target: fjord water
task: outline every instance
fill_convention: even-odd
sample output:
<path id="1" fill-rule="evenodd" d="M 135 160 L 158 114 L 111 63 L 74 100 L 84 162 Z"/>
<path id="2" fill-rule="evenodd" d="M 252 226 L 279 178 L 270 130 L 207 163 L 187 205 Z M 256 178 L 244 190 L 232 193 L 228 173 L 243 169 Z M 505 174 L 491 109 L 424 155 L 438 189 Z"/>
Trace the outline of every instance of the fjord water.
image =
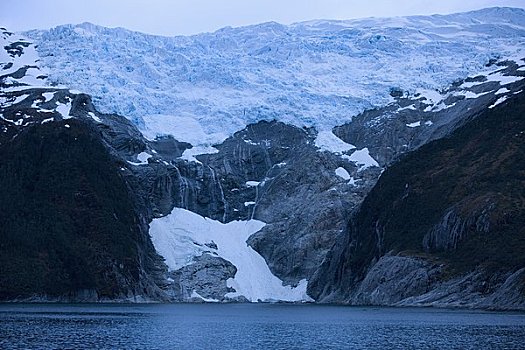
<path id="1" fill-rule="evenodd" d="M 525 345 L 525 314 L 435 309 L 354 307 L 269 304 L 176 304 L 132 305 L 110 304 L 101 305 L 13 304 L 2 304 L 0 308 L 0 349 L 51 349 L 74 348 L 121 349 L 365 349 L 373 348 L 404 349 L 522 349 Z"/>

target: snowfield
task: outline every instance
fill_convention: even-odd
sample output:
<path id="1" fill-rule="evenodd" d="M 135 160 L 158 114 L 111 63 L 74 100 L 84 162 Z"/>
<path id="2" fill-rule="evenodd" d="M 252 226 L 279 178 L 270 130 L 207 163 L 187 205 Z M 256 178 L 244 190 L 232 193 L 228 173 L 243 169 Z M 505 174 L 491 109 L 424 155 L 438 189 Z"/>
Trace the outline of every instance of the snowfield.
<path id="1" fill-rule="evenodd" d="M 265 223 L 257 220 L 241 221 L 235 221 L 225 224 L 199 215 L 185 209 L 175 208 L 169 215 L 153 220 L 150 225 L 150 236 L 157 252 L 165 258 L 165 262 L 172 271 L 192 263 L 194 257 L 204 254 L 209 254 L 221 257 L 229 261 L 238 269 L 234 278 L 227 281 L 227 285 L 237 291 L 225 295 L 229 298 L 243 296 L 252 302 L 263 301 L 308 301 L 312 299 L 306 295 L 307 282 L 303 279 L 297 287 L 284 286 L 281 280 L 272 274 L 263 257 L 250 247 L 246 242 L 249 237 L 264 227 Z"/>

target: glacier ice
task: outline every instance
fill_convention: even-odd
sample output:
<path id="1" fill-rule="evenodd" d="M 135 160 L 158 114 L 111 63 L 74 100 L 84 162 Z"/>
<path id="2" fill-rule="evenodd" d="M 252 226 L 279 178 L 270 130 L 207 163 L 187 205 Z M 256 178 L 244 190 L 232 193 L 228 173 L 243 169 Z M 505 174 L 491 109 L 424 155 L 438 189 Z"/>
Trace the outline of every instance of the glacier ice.
<path id="1" fill-rule="evenodd" d="M 374 18 L 344 21 L 310 21 L 287 26 L 274 23 L 222 29 L 215 32 L 186 37 L 165 37 L 142 34 L 119 28 L 110 29 L 87 23 L 61 26 L 45 31 L 38 30 L 25 33 L 37 42 L 42 64 L 49 69 L 49 80 L 91 94 L 97 107 L 103 112 L 118 113 L 131 119 L 150 137 L 171 132 L 177 139 L 185 136 L 176 125 L 195 121 L 199 136 L 190 142 L 195 146 L 209 147 L 251 123 L 263 120 L 278 120 L 298 126 L 314 127 L 322 132 L 349 121 L 363 110 L 392 103 L 391 90 L 398 89 L 409 95 L 421 94 L 436 105 L 441 100 L 440 91 L 453 82 L 482 71 L 491 59 L 520 59 L 524 57 L 525 29 L 525 11 L 520 9 L 493 8 L 462 14 L 389 18 Z M 502 79 L 495 75 L 490 79 Z"/>

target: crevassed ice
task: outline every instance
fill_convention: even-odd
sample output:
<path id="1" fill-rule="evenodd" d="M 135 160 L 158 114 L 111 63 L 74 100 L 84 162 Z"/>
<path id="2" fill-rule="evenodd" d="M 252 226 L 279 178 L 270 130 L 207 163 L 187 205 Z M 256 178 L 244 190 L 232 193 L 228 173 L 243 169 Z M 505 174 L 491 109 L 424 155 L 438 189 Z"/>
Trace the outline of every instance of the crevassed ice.
<path id="1" fill-rule="evenodd" d="M 343 124 L 365 109 L 392 103 L 391 88 L 398 88 L 411 95 L 419 91 L 432 100 L 440 100 L 439 91 L 455 81 L 480 72 L 491 58 L 523 57 L 525 21 L 525 11 L 518 9 L 488 9 L 469 13 L 441 16 L 422 16 L 388 19 L 366 19 L 346 21 L 314 21 L 285 26 L 274 22 L 238 28 L 225 28 L 215 32 L 186 37 L 164 37 L 147 35 L 118 28 L 111 29 L 88 24 L 62 26 L 46 31 L 32 31 L 27 34 L 37 41 L 43 65 L 50 69 L 50 80 L 93 95 L 95 104 L 104 112 L 118 113 L 132 119 L 148 136 L 171 132 L 176 138 L 184 136 L 177 124 L 194 120 L 201 137 L 192 139 L 192 144 L 209 147 L 251 123 L 263 120 L 278 120 L 298 126 L 312 126 L 320 130 L 330 130 L 334 126 Z"/>

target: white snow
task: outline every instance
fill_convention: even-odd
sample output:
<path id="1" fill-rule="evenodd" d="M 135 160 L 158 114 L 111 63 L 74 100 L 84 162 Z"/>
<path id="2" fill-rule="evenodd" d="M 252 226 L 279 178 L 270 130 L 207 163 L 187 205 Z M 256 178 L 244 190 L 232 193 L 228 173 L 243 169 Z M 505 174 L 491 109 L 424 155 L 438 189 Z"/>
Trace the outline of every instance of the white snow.
<path id="1" fill-rule="evenodd" d="M 48 102 L 48 101 L 52 100 L 52 97 L 53 99 L 55 93 L 53 92 L 45 92 L 47 93 L 43 93 L 42 95 L 44 98 L 45 99 L 44 102 Z"/>
<path id="2" fill-rule="evenodd" d="M 253 201 L 246 201 L 248 202 L 244 202 L 244 206 L 247 207 L 253 205 L 254 205 L 257 203 Z"/>
<path id="3" fill-rule="evenodd" d="M 315 140 L 315 146 L 319 148 L 321 151 L 325 151 L 332 152 L 337 154 L 341 154 L 356 148 L 356 147 L 343 141 L 335 135 L 329 130 L 319 131 L 319 132 Z"/>
<path id="4" fill-rule="evenodd" d="M 142 163 L 147 163 L 149 158 L 150 158 L 153 156 L 146 152 L 142 152 L 138 154 L 137 159 Z"/>
<path id="5" fill-rule="evenodd" d="M 264 227 L 265 223 L 255 220 L 230 222 L 226 224 L 207 218 L 181 208 L 175 208 L 170 214 L 162 218 L 154 219 L 150 225 L 150 236 L 157 252 L 164 257 L 169 269 L 173 271 L 192 263 L 192 259 L 203 254 L 215 253 L 220 257 L 231 262 L 238 269 L 234 278 L 227 281 L 228 286 L 234 288 L 237 292 L 227 293 L 227 297 L 232 298 L 243 296 L 252 302 L 277 300 L 288 301 L 304 301 L 311 300 L 306 293 L 307 280 L 302 280 L 297 287 L 284 286 L 282 281 L 271 273 L 263 257 L 246 244 L 246 240 L 252 235 Z M 217 244 L 217 249 L 210 248 L 204 243 L 213 243 Z"/>
<path id="6" fill-rule="evenodd" d="M 500 97 L 495 103 L 488 107 L 490 109 L 491 109 L 507 100 L 508 97 L 506 96 L 502 96 L 504 97 Z"/>
<path id="7" fill-rule="evenodd" d="M 54 121 L 54 118 L 49 118 L 42 120 L 41 124 L 42 124 Z"/>
<path id="8" fill-rule="evenodd" d="M 525 78 L 524 76 L 507 76 L 500 73 L 494 73 L 487 76 L 487 81 L 492 81 L 499 82 L 501 86 L 502 85 L 507 85 L 521 80 Z"/>
<path id="9" fill-rule="evenodd" d="M 30 95 L 24 94 L 19 96 L 18 96 L 12 104 L 16 104 L 22 101 Z"/>
<path id="10" fill-rule="evenodd" d="M 432 126 L 433 124 L 433 122 L 429 120 L 430 121 L 426 121 L 424 124 L 427 126 Z"/>
<path id="11" fill-rule="evenodd" d="M 368 148 L 364 148 L 356 151 L 349 156 L 347 155 L 343 155 L 343 158 L 347 159 L 352 162 L 356 163 L 359 167 L 359 171 L 361 171 L 367 168 L 372 167 L 379 167 L 379 165 L 376 160 L 372 157 L 370 156 Z"/>
<path id="12" fill-rule="evenodd" d="M 419 94 L 418 98 L 422 98 L 421 97 L 431 104 L 433 105 L 437 104 L 444 99 L 443 98 L 443 97 L 438 91 L 426 89 L 418 89 L 417 91 L 416 89 L 416 94 Z"/>
<path id="13" fill-rule="evenodd" d="M 186 113 L 187 114 L 173 115 L 147 115 L 142 117 L 146 126 L 141 130 L 147 139 L 153 140 L 158 136 L 164 136 L 169 135 L 173 136 L 176 140 L 189 143 L 193 145 L 205 145 L 210 146 L 222 142 L 228 135 L 224 133 L 206 133 L 197 117 L 191 115 Z"/>
<path id="14" fill-rule="evenodd" d="M 188 161 L 195 162 L 200 164 L 201 162 L 196 159 L 195 156 L 203 154 L 212 154 L 220 152 L 216 148 L 209 146 L 194 146 L 193 148 L 185 150 L 180 158 Z"/>
<path id="15" fill-rule="evenodd" d="M 502 94 L 504 94 L 510 92 L 510 90 L 506 88 L 500 88 L 499 90 L 495 92 L 495 95 Z"/>
<path id="16" fill-rule="evenodd" d="M 206 302 L 219 302 L 219 300 L 211 298 L 206 298 L 202 296 L 194 290 L 193 289 L 191 296 L 189 297 L 194 298 L 200 298 L 202 300 Z M 172 282 L 175 280 L 171 279 L 171 283 Z"/>
<path id="17" fill-rule="evenodd" d="M 357 179 L 357 180 L 353 177 L 351 177 L 348 182 L 348 184 L 353 186 L 357 186 L 357 182 L 361 180 Z"/>
<path id="18" fill-rule="evenodd" d="M 65 124 L 64 127 L 66 128 L 70 128 L 70 125 L 69 124 Z"/>
<path id="19" fill-rule="evenodd" d="M 68 119 L 72 117 L 69 115 L 71 108 L 71 104 L 70 102 L 66 104 L 60 103 L 57 104 L 56 111 L 60 113 L 62 115 L 63 119 Z"/>
<path id="20" fill-rule="evenodd" d="M 405 107 L 399 108 L 397 109 L 398 113 L 399 111 L 410 110 L 417 110 L 417 109 L 414 104 L 412 104 L 410 105 Z"/>
<path id="21" fill-rule="evenodd" d="M 415 122 L 407 124 L 406 125 L 406 126 L 412 128 L 419 127 L 421 126 L 421 122 L 419 121 Z"/>
<path id="22" fill-rule="evenodd" d="M 479 93 L 477 94 L 470 91 L 463 91 L 456 94 L 457 95 L 461 95 L 465 96 L 466 99 L 474 99 L 480 97 L 489 93 L 491 92 L 485 92 Z"/>
<path id="23" fill-rule="evenodd" d="M 465 82 L 461 84 L 460 88 L 469 89 L 467 88 L 472 88 L 472 87 L 486 83 L 486 81 L 473 81 L 469 82 Z"/>
<path id="24" fill-rule="evenodd" d="M 149 164 L 148 163 L 148 159 L 152 157 L 153 156 L 146 152 L 142 152 L 138 154 L 137 157 L 138 162 L 134 162 L 128 161 L 128 163 L 136 166 Z"/>
<path id="25" fill-rule="evenodd" d="M 351 178 L 351 177 L 347 170 L 341 167 L 339 167 L 335 170 L 335 174 L 345 180 L 350 180 Z"/>
<path id="26" fill-rule="evenodd" d="M 97 122 L 100 123 L 102 123 L 102 120 L 98 117 L 92 112 L 88 112 L 88 115 Z"/>
<path id="27" fill-rule="evenodd" d="M 251 187 L 257 187 L 260 183 L 261 182 L 255 181 L 247 181 L 246 184 L 246 186 Z"/>

